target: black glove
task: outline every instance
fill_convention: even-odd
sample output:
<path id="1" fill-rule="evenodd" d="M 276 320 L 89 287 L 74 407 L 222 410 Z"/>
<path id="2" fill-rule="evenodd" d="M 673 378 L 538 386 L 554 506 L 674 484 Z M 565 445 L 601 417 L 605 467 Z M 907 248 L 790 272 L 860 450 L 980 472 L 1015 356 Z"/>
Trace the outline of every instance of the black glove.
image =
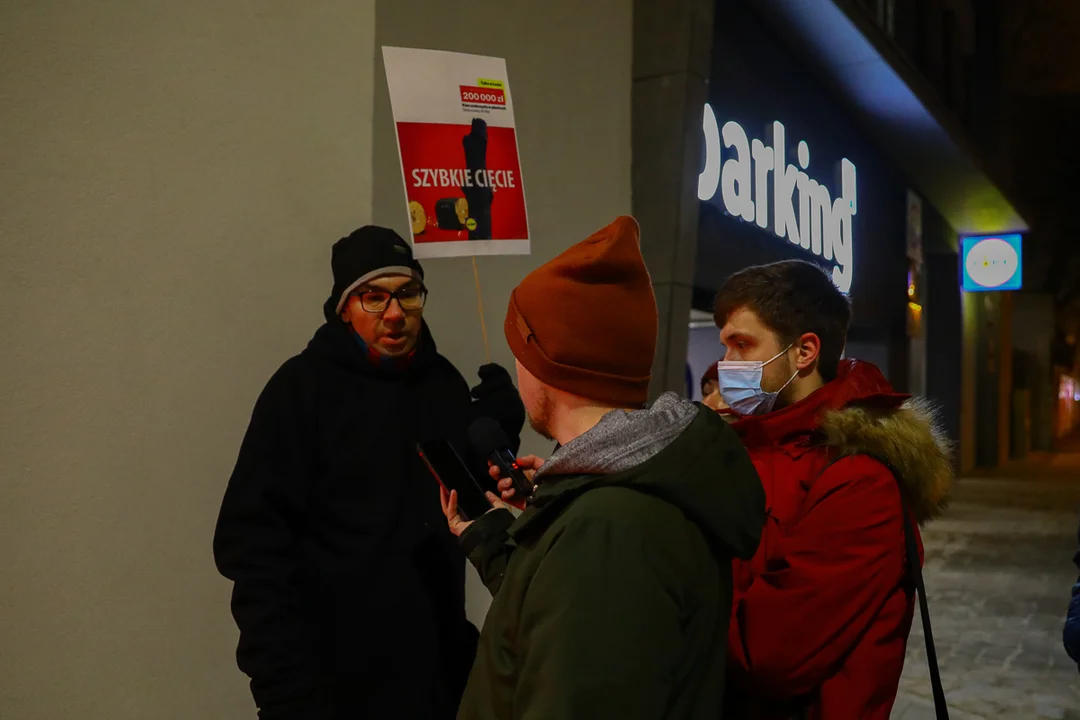
<path id="1" fill-rule="evenodd" d="M 513 443 L 517 445 L 520 439 L 520 433 L 525 421 L 525 409 L 517 390 L 508 372 L 498 364 L 492 363 L 480 367 L 478 373 L 482 382 L 471 390 L 471 395 L 474 399 L 472 406 L 472 417 L 486 416 L 496 420 Z M 516 452 L 517 447 L 510 448 Z"/>

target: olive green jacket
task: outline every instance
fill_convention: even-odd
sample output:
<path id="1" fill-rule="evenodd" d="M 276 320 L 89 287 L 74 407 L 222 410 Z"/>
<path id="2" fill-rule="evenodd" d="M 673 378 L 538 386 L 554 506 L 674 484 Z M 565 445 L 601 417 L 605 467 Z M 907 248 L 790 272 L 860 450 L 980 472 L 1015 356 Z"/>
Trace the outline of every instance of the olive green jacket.
<path id="1" fill-rule="evenodd" d="M 764 493 L 755 471 L 738 438 L 722 419 L 701 407 L 666 396 L 672 423 L 657 432 L 656 424 L 612 421 L 562 448 L 545 466 L 531 504 L 517 520 L 505 509 L 484 515 L 462 537 L 462 544 L 494 597 L 481 636 L 479 650 L 458 716 L 460 720 L 716 719 L 721 716 L 727 637 L 732 598 L 731 557 L 751 558 L 758 544 L 764 518 Z M 653 411 L 620 414 L 624 421 Z M 590 433 L 601 436 L 590 448 Z"/>

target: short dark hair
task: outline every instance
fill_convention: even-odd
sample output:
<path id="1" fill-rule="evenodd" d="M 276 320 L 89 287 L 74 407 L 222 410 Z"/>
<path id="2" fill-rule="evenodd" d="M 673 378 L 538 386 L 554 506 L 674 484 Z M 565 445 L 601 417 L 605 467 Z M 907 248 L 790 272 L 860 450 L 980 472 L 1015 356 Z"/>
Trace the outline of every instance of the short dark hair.
<path id="1" fill-rule="evenodd" d="M 823 269 L 812 263 L 800 260 L 788 260 L 765 265 L 749 267 L 730 276 L 719 290 L 715 303 L 714 316 L 717 326 L 722 327 L 735 311 L 745 308 L 754 312 L 764 324 L 778 335 L 782 344 L 793 342 L 803 333 L 815 333 L 821 341 L 818 370 L 826 382 L 835 379 L 840 359 L 843 352 L 852 315 L 850 300 L 837 287 Z"/>

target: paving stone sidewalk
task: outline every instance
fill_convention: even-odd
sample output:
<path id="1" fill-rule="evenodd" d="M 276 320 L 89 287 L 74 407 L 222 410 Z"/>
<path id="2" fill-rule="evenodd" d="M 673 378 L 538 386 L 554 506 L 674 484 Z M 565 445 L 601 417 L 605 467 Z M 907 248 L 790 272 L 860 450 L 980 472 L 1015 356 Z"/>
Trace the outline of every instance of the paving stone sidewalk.
<path id="1" fill-rule="evenodd" d="M 1071 563 L 1080 515 L 1080 451 L 1040 456 L 990 477 L 959 480 L 949 513 L 925 528 L 926 559 L 925 575 L 943 681 L 953 720 L 1063 720 L 1080 720 L 1080 673 L 1062 649 L 1061 632 L 1069 591 L 1078 573 Z M 916 615 L 899 696 L 892 716 L 893 720 L 932 720 L 934 716 L 921 625 Z"/>

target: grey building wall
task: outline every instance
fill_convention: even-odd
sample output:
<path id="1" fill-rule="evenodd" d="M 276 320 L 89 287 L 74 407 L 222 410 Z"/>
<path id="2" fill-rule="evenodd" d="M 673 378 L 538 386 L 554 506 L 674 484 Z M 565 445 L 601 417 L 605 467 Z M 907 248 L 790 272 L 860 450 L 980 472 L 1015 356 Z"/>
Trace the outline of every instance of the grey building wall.
<path id="1" fill-rule="evenodd" d="M 69 718 L 254 718 L 247 680 L 235 667 L 236 629 L 229 613 L 230 584 L 215 573 L 210 547 L 218 507 L 255 399 L 273 370 L 303 346 L 318 325 L 330 283 L 329 246 L 345 232 L 373 220 L 406 229 L 405 202 L 377 46 L 386 43 L 506 56 L 519 123 L 519 140 L 534 240 L 531 258 L 480 260 L 495 360 L 513 366 L 500 332 L 509 290 L 526 272 L 630 208 L 631 6 L 630 0 L 439 3 L 416 0 L 298 3 L 227 0 L 164 4 L 13 0 L 0 4 L 0 90 L 5 110 L 0 133 L 0 322 L 5 339 L 0 381 L 0 623 L 0 717 L 22 720 Z M 484 360 L 469 260 L 428 261 L 432 298 L 427 313 L 442 351 L 470 377 Z M 469 610 L 481 621 L 486 592 L 473 585 Z M 551 447 L 530 435 L 524 449 L 545 452 Z"/>
<path id="2" fill-rule="evenodd" d="M 237 632 L 229 613 L 230 586 L 214 569 L 211 543 L 217 511 L 256 397 L 270 374 L 305 343 L 319 323 L 329 287 L 329 248 L 334 238 L 371 219 L 371 191 L 374 0 L 329 0 L 315 4 L 227 0 L 157 3 L 46 1 L 0 3 L 0 90 L 5 113 L 0 129 L 0 319 L 5 341 L 0 363 L 0 717 L 12 720 L 254 718 L 253 702 L 234 658 Z"/>

